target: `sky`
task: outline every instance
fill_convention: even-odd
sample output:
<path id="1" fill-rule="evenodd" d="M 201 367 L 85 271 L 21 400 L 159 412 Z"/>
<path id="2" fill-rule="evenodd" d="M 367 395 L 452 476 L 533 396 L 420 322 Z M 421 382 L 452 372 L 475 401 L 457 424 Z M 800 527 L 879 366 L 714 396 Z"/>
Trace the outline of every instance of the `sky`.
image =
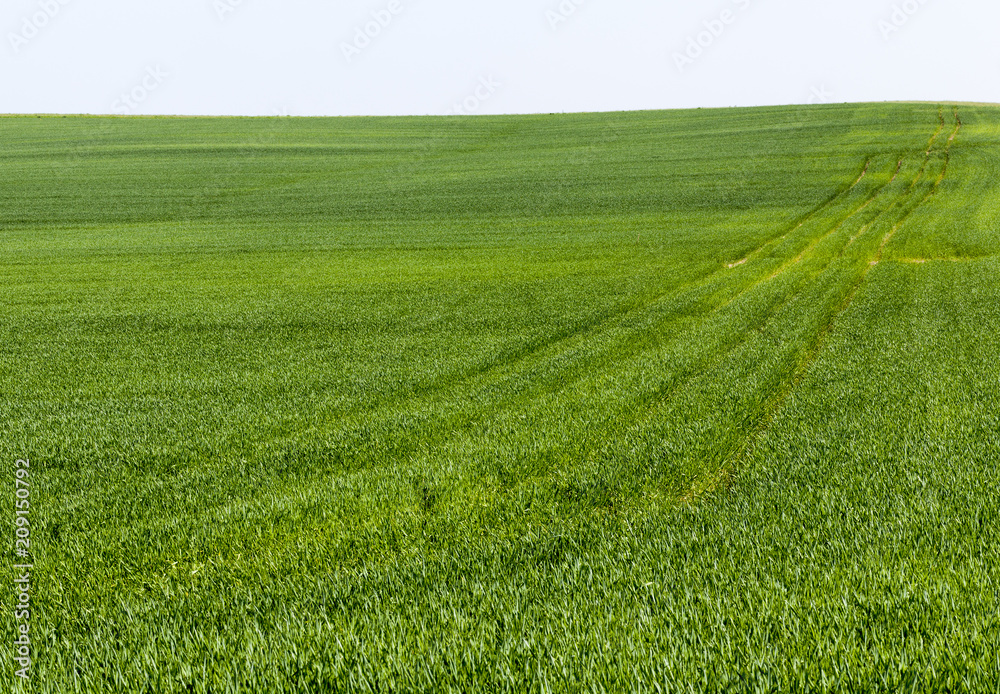
<path id="1" fill-rule="evenodd" d="M 209 115 L 421 115 L 573 112 L 901 100 L 1000 102 L 1000 40 L 1000 3 L 995 0 L 541 0 L 164 0 L 4 0 L 0 13 L 0 113 L 55 113 Z"/>

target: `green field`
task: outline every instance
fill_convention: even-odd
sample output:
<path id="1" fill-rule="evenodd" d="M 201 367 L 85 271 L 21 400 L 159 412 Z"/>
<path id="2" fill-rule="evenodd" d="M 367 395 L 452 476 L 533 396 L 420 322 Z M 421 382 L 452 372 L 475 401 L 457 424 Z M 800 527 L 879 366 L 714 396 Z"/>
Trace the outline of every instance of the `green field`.
<path id="1" fill-rule="evenodd" d="M 1000 672 L 1000 106 L 893 104 L 504 117 L 291 119 L 0 117 L 0 456 L 7 471 L 6 541 L 14 547 L 14 461 L 30 458 L 33 664 L 30 681 L 15 692 L 483 691 L 854 692 L 999 692 Z M 4 579 L 4 681 L 13 682 L 13 583 Z M 4 577 L 17 560 L 3 552 Z"/>

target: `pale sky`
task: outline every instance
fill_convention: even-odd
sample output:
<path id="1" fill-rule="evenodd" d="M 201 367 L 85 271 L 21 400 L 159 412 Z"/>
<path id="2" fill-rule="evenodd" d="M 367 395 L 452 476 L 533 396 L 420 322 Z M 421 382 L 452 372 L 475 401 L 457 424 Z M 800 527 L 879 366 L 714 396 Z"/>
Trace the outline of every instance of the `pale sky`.
<path id="1" fill-rule="evenodd" d="M 442 0 L 3 0 L 0 17 L 0 113 L 321 115 L 572 112 L 857 101 L 911 100 L 1000 102 L 1000 2 L 993 0 L 506 0 L 491 2 Z"/>

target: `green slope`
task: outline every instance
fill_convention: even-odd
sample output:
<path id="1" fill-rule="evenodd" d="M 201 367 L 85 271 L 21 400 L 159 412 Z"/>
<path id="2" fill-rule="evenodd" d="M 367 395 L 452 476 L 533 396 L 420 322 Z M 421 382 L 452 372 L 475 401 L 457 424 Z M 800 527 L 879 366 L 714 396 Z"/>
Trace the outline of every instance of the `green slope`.
<path id="1" fill-rule="evenodd" d="M 694 691 L 997 691 L 1000 686 L 1000 479 L 1000 108 L 965 105 L 892 104 L 517 117 L 361 119 L 0 118 L 0 458 L 31 460 L 34 663 L 29 691 Z M 15 620 L 6 616 L 0 652 L 9 657 Z"/>

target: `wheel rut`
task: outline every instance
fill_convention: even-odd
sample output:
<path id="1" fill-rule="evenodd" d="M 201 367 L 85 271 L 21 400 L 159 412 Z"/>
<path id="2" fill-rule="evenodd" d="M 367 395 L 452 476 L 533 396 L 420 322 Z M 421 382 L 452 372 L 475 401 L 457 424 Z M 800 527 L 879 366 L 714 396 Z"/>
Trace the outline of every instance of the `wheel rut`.
<path id="1" fill-rule="evenodd" d="M 899 214 L 869 253 L 859 257 L 855 265 L 854 278 L 847 287 L 842 300 L 824 322 L 820 330 L 801 358 L 790 371 L 789 376 L 751 419 L 753 423 L 746 435 L 722 457 L 702 479 L 680 498 L 681 503 L 691 503 L 726 484 L 730 484 L 741 467 L 751 463 L 759 444 L 786 403 L 808 375 L 819 357 L 841 317 L 849 310 L 872 270 L 882 262 L 884 251 L 895 235 L 907 222 L 913 214 L 937 194 L 948 173 L 952 145 L 962 129 L 961 115 L 955 107 L 953 128 L 944 146 L 935 151 L 935 145 L 946 126 L 942 110 L 939 114 L 939 124 L 924 154 L 924 162 L 904 194 L 880 215 L 899 209 Z M 931 160 L 935 154 L 941 154 L 943 161 L 940 172 L 924 193 L 913 202 L 908 203 L 927 175 Z M 852 237 L 851 244 L 871 228 L 877 219 L 866 226 L 856 237 Z"/>

